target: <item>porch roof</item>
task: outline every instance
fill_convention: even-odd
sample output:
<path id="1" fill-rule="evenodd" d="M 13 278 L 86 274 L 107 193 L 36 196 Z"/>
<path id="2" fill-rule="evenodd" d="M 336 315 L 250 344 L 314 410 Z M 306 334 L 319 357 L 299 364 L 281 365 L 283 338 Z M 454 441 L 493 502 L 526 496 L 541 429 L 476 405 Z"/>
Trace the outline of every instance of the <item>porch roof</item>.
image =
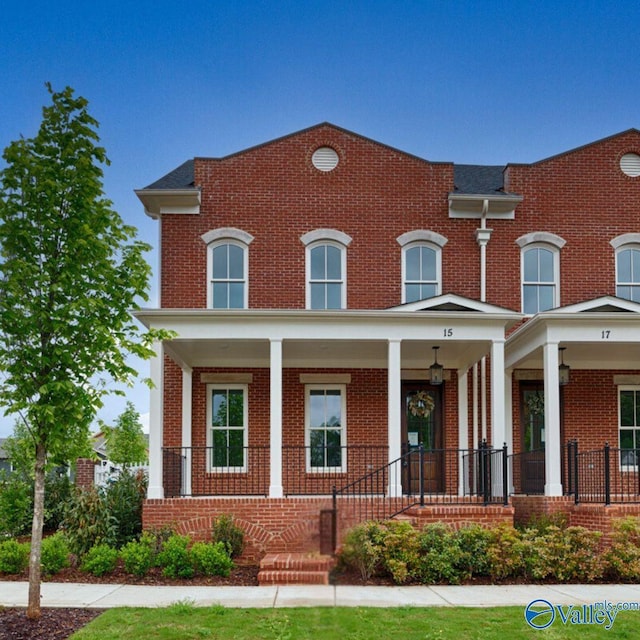
<path id="1" fill-rule="evenodd" d="M 566 306 L 537 314 L 510 335 L 505 346 L 505 368 L 510 369 L 543 369 L 543 345 L 556 342 L 559 347 L 566 347 L 564 354 L 565 363 L 576 369 L 616 370 L 637 369 L 640 358 L 640 304 L 611 296 L 604 296 L 592 300 Z"/>
<path id="2" fill-rule="evenodd" d="M 391 340 L 401 341 L 402 368 L 425 369 L 433 360 L 432 346 L 439 346 L 438 360 L 448 369 L 466 369 L 489 352 L 492 342 L 504 340 L 505 332 L 522 318 L 521 314 L 488 305 L 482 305 L 458 296 L 446 295 L 416 304 L 385 310 L 341 310 L 337 311 L 281 310 L 143 309 L 134 314 L 145 326 L 173 330 L 178 337 L 165 343 L 165 350 L 180 366 L 269 367 L 270 358 L 269 341 L 283 340 L 283 367 L 385 368 L 388 360 L 387 344 Z"/>

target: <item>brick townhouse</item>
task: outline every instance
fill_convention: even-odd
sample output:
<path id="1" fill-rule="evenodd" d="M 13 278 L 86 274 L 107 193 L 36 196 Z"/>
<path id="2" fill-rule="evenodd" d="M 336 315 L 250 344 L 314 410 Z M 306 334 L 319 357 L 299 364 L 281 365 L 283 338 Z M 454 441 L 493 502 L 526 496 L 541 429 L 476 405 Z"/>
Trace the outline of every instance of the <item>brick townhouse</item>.
<path id="1" fill-rule="evenodd" d="M 174 330 L 175 338 L 158 345 L 151 367 L 150 483 L 144 510 L 145 526 L 173 525 L 195 536 L 206 536 L 216 514 L 232 513 L 247 533 L 253 555 L 275 550 L 307 550 L 334 545 L 344 528 L 365 517 L 387 517 L 401 511 L 428 520 L 495 522 L 529 518 L 531 514 L 564 509 L 575 523 L 604 527 L 611 514 L 638 513 L 638 450 L 640 446 L 640 132 L 633 129 L 535 163 L 480 166 L 428 161 L 326 123 L 224 157 L 191 159 L 136 194 L 159 227 L 159 308 L 136 313 L 144 325 Z"/>

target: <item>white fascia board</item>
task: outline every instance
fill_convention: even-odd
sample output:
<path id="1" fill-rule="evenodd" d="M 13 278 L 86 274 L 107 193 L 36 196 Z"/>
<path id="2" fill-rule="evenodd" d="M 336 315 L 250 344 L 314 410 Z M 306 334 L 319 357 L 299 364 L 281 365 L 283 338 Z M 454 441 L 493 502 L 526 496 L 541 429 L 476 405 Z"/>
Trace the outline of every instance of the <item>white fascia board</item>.
<path id="1" fill-rule="evenodd" d="M 200 213 L 201 190 L 197 188 L 190 188 L 188 189 L 148 189 L 134 190 L 134 192 L 143 204 L 145 209 L 145 213 L 152 218 L 156 218 L 164 214 L 187 214 L 192 215 Z"/>
<path id="2" fill-rule="evenodd" d="M 182 338 L 202 340 L 215 339 L 267 340 L 271 339 L 348 340 L 437 340 L 441 342 L 466 340 L 485 341 L 504 339 L 505 328 L 510 322 L 510 318 L 501 314 L 475 314 L 455 312 L 446 313 L 434 312 L 427 314 L 409 314 L 402 312 L 373 312 L 367 311 L 327 312 L 244 310 L 240 312 L 211 310 L 140 310 L 133 315 L 146 326 L 175 331 Z"/>
<path id="3" fill-rule="evenodd" d="M 589 316 L 597 314 L 605 315 L 614 314 L 617 312 L 590 312 L 591 309 L 597 309 L 603 306 L 611 306 L 619 309 L 623 312 L 630 312 L 640 314 L 640 304 L 632 301 L 612 296 L 604 296 L 599 298 L 570 305 L 551 310 L 543 313 L 543 317 L 572 313 L 582 313 L 589 312 Z"/>
<path id="4" fill-rule="evenodd" d="M 393 312 L 397 311 L 404 312 L 430 311 L 436 307 L 448 304 L 454 304 L 461 307 L 465 307 L 470 312 L 480 312 L 484 314 L 496 314 L 504 316 L 519 322 L 524 316 L 521 314 L 505 308 L 454 294 L 444 294 L 435 297 L 400 305 L 393 307 L 387 310 Z M 441 312 L 444 313 L 455 313 L 453 312 Z"/>
<path id="5" fill-rule="evenodd" d="M 486 204 L 486 219 L 515 219 L 515 211 L 516 207 L 524 198 L 518 195 L 504 195 L 498 196 L 491 194 L 452 194 L 449 194 L 449 218 L 466 219 L 479 219 L 483 217 L 483 212 Z"/>

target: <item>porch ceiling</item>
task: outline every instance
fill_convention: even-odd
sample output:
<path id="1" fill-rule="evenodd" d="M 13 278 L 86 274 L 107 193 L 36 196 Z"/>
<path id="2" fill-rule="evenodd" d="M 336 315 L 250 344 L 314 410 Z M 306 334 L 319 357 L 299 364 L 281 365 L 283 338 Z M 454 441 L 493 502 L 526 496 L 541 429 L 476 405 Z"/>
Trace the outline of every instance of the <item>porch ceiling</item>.
<path id="1" fill-rule="evenodd" d="M 283 344 L 283 367 L 291 368 L 386 368 L 388 360 L 387 341 L 346 339 L 340 340 L 312 340 L 284 339 Z M 270 364 L 270 344 L 268 340 L 231 340 L 221 339 L 199 340 L 179 338 L 165 344 L 166 351 L 178 364 L 190 367 L 248 367 L 268 368 Z M 412 340 L 401 342 L 401 365 L 403 369 L 427 369 L 434 359 L 433 346 L 439 346 L 438 361 L 447 369 L 466 368 L 490 352 L 490 341 L 469 342 L 465 341 Z"/>

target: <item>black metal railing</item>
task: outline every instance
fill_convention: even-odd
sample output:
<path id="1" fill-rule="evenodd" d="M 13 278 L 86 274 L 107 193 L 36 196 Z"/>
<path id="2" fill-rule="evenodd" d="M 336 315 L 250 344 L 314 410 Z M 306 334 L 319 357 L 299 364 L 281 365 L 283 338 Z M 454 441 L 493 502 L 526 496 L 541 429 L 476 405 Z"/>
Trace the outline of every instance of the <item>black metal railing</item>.
<path id="1" fill-rule="evenodd" d="M 387 519 L 417 505 L 438 504 L 508 504 L 507 465 L 507 446 L 495 450 L 483 442 L 478 449 L 426 449 L 421 445 L 407 451 L 399 458 L 341 487 L 336 486 L 333 492 L 333 507 L 336 514 L 340 499 L 349 500 L 350 514 L 358 521 Z"/>
<path id="2" fill-rule="evenodd" d="M 388 460 L 388 447 L 384 445 L 312 446 L 294 446 L 284 445 L 282 451 L 283 487 L 285 495 L 331 495 L 334 486 L 348 484 L 383 466 Z"/>
<path id="3" fill-rule="evenodd" d="M 229 447 L 222 453 L 213 447 L 164 447 L 163 452 L 163 478 L 165 497 L 199 496 L 256 495 L 268 496 L 269 487 L 270 461 L 270 450 L 268 446 L 249 446 L 247 447 Z"/>
<path id="4" fill-rule="evenodd" d="M 571 448 L 572 486 L 575 503 L 602 503 L 606 505 L 621 503 L 640 503 L 640 475 L 638 467 L 640 460 L 640 449 L 625 449 L 610 447 L 607 442 L 602 449 L 579 451 L 578 443 L 574 442 Z"/>

